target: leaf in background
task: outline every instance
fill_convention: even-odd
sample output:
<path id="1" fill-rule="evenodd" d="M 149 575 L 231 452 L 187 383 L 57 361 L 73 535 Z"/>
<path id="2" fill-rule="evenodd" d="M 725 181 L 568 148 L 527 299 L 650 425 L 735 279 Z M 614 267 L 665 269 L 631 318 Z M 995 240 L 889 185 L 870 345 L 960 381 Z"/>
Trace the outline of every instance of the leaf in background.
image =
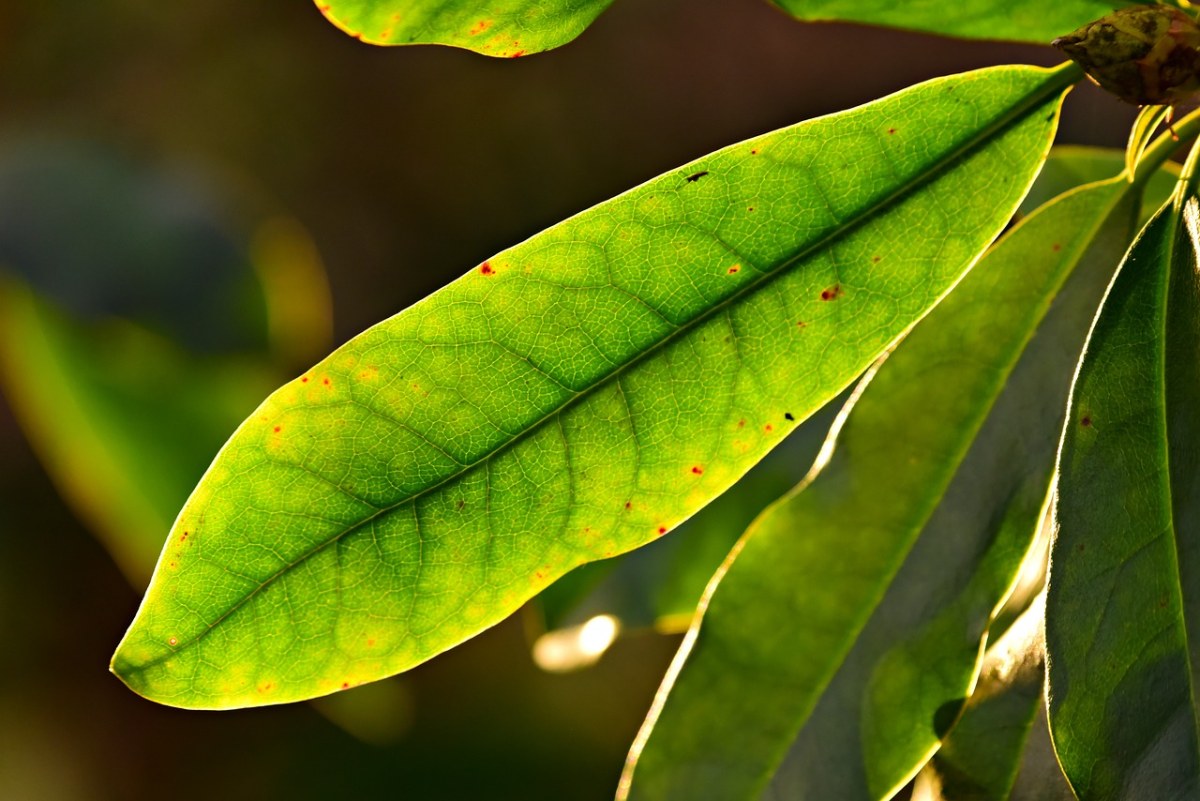
<path id="1" fill-rule="evenodd" d="M 1059 462 L 1058 532 L 1054 541 L 1047 604 L 1047 642 L 1051 731 L 1062 766 L 1080 799 L 1180 799 L 1200 796 L 1200 763 L 1194 685 L 1200 639 L 1200 552 L 1192 540 L 1200 529 L 1200 467 L 1196 445 L 1200 438 L 1200 305 L 1196 283 L 1200 203 L 1190 182 L 1144 229 L 1116 277 L 1096 321 L 1078 372 Z"/>
<path id="2" fill-rule="evenodd" d="M 142 695 L 178 706 L 220 708 L 299 700 L 401 672 L 499 621 L 555 579 L 580 564 L 630 550 L 666 533 L 726 489 L 801 421 L 836 394 L 948 291 L 1009 218 L 1046 155 L 1063 93 L 1080 73 L 1072 68 L 999 67 L 930 82 L 873 103 L 734 145 L 639 187 L 507 250 L 410 309 L 367 331 L 267 399 L 226 445 L 181 513 L 142 606 L 113 659 L 113 671 Z"/>
<path id="3" fill-rule="evenodd" d="M 1171 110 L 1169 106 L 1143 106 L 1139 111 L 1131 130 L 1126 150 L 1125 161 L 1125 169 L 1131 180 L 1136 173 L 1138 165 L 1144 152 L 1155 132 L 1167 117 Z"/>
<path id="4" fill-rule="evenodd" d="M 469 3 L 448 3 L 435 0 L 316 0 L 317 7 L 333 24 L 354 38 L 375 45 L 437 44 L 468 49 L 489 56 L 514 58 L 555 48 L 577 38 L 614 0 L 491 0 Z"/>
<path id="5" fill-rule="evenodd" d="M 991 0 L 959 0 L 952 2 L 940 0 L 771 0 L 778 6 L 798 19 L 809 21 L 844 21 L 906 29 L 957 37 L 1049 44 L 1053 38 L 1071 31 L 1118 8 L 1138 4 L 1127 0 L 1010 0 L 1006 2 Z"/>
<path id="6" fill-rule="evenodd" d="M 22 427 L 61 493 L 92 529 L 133 584 L 146 583 L 162 548 L 163 535 L 229 429 L 245 416 L 281 374 L 270 351 L 308 360 L 328 345 L 328 296 L 320 264 L 303 229 L 278 217 L 257 228 L 251 245 L 227 212 L 247 205 L 239 193 L 217 192 L 195 171 L 143 168 L 87 143 L 53 140 L 5 142 L 0 153 L 0 383 Z"/>
<path id="7" fill-rule="evenodd" d="M 1020 206 L 1020 214 L 1025 215 L 1062 193 L 1083 184 L 1107 179 L 1121 173 L 1125 166 L 1123 150 L 1081 146 L 1059 146 L 1052 149 L 1051 154 L 1033 187 Z M 1145 223 L 1173 192 L 1179 173 L 1179 165 L 1167 160 L 1151 176 L 1142 178 L 1145 182 L 1140 222 Z"/>
<path id="8" fill-rule="evenodd" d="M 213 447 L 270 385 L 272 373 L 254 360 L 191 356 L 167 339 L 126 321 L 91 326 L 74 321 L 20 283 L 0 281 L 0 382 L 24 430 L 63 495 L 85 519 L 131 582 L 146 582 L 162 549 L 162 532 L 168 529 L 179 504 L 203 470 Z"/>
<path id="9" fill-rule="evenodd" d="M 631 752 L 622 787 L 632 799 L 711 798 L 729 801 L 759 797 L 869 799 L 889 798 L 930 756 L 956 716 L 976 674 L 982 639 L 1035 537 L 1047 494 L 1074 364 L 1096 305 L 1133 230 L 1137 189 L 1119 177 L 1071 191 L 1028 218 L 995 246 L 942 304 L 894 350 L 849 412 L 829 462 L 812 481 L 766 510 L 745 535 L 712 585 Z"/>
<path id="10" fill-rule="evenodd" d="M 1054 798 L 1068 801 L 1073 797 L 1050 748 L 1043 711 L 1044 669 L 1044 594 L 1039 594 L 1033 603 L 987 651 L 977 684 L 959 719 L 933 759 L 922 769 L 914 784 L 912 801 L 1031 801 Z"/>

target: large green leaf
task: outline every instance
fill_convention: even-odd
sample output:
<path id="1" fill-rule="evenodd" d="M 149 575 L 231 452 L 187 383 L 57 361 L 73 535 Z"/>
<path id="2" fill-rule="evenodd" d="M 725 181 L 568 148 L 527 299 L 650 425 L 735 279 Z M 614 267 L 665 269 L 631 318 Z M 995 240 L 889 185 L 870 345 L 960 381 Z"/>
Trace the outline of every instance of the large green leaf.
<path id="1" fill-rule="evenodd" d="M 706 599 L 632 751 L 623 784 L 632 799 L 752 797 L 880 799 L 896 791 L 935 750 L 972 686 L 984 634 L 1035 535 L 1049 486 L 1072 372 L 1097 303 L 1132 233 L 1138 190 L 1120 176 L 1067 194 L 1032 215 L 992 249 L 951 295 L 895 349 L 850 411 L 828 465 L 809 483 L 768 509 L 749 529 Z"/>
<path id="2" fill-rule="evenodd" d="M 1014 211 L 1049 148 L 1062 95 L 1079 72 L 1009 65 L 933 81 L 873 103 L 734 145 L 600 205 L 496 256 L 424 301 L 364 333 L 268 398 L 228 442 L 181 512 L 137 617 L 115 654 L 112 669 L 135 690 L 161 702 L 190 707 L 228 707 L 298 700 L 405 670 L 495 623 L 572 567 L 654 541 L 731 485 L 799 422 L 844 388 L 954 284 Z"/>
<path id="3" fill-rule="evenodd" d="M 849 21 L 961 37 L 1047 44 L 1056 37 L 1067 33 L 1118 8 L 1139 4 L 1128 0 L 1010 0 L 1004 3 L 993 0 L 900 0 L 771 0 L 778 6 L 798 19 L 812 21 Z"/>
<path id="4" fill-rule="evenodd" d="M 1060 458 L 1058 530 L 1053 546 L 1047 606 L 1047 641 L 1051 731 L 1061 763 L 1079 799 L 1188 799 L 1200 796 L 1200 763 L 1194 676 L 1200 661 L 1200 550 L 1195 539 L 1200 531 L 1200 349 L 1200 303 L 1196 283 L 1200 206 L 1192 181 L 1185 179 L 1175 197 L 1144 229 L 1115 279 L 1096 322 L 1078 372 Z"/>
<path id="5" fill-rule="evenodd" d="M 315 0 L 318 8 L 332 23 L 350 35 L 367 43 L 379 45 L 440 44 L 468 49 L 489 56 L 514 58 L 555 48 L 577 38 L 614 0 L 487 0 L 469 3 L 449 3 L 438 0 Z"/>

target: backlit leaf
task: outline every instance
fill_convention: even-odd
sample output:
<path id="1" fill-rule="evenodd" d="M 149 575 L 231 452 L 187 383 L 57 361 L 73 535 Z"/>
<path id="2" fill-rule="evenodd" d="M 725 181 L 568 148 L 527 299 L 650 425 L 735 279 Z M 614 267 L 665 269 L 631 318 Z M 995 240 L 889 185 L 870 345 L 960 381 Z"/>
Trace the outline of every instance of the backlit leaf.
<path id="1" fill-rule="evenodd" d="M 1009 66 L 935 80 L 867 105 L 734 145 L 604 203 L 494 257 L 422 302 L 365 332 L 268 398 L 228 442 L 180 514 L 137 617 L 113 658 L 113 671 L 134 689 L 158 701 L 190 707 L 244 706 L 309 698 L 403 671 L 495 623 L 569 569 L 654 541 L 730 486 L 795 426 L 839 392 L 949 290 L 1010 217 L 1048 151 L 1062 94 L 1079 72 Z"/>
<path id="2" fill-rule="evenodd" d="M 489 56 L 514 58 L 555 48 L 577 38 L 614 0 L 490 0 L 468 3 L 449 3 L 436 0 L 315 0 L 319 10 L 336 26 L 357 39 L 376 45 L 437 44 L 468 49 Z"/>
<path id="3" fill-rule="evenodd" d="M 1009 0 L 1003 3 L 992 0 L 863 0 L 771 0 L 777 5 L 798 19 L 812 21 L 846 21 L 899 28 L 958 37 L 1049 44 L 1051 40 L 1110 13 L 1117 8 L 1139 4 L 1125 0 Z"/>

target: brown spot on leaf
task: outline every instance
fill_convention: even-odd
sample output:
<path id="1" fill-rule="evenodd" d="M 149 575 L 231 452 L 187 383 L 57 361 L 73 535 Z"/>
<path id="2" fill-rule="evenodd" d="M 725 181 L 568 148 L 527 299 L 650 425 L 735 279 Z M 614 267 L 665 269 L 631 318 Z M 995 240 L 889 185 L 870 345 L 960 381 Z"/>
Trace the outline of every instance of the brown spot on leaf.
<path id="1" fill-rule="evenodd" d="M 881 256 L 875 254 L 872 258 L 872 263 L 879 263 L 881 260 Z"/>
<path id="2" fill-rule="evenodd" d="M 894 135 L 896 132 L 896 128 L 893 127 L 888 129 L 887 133 L 890 135 Z"/>
<path id="3" fill-rule="evenodd" d="M 1053 252 L 1057 252 L 1061 251 L 1062 245 L 1061 247 L 1061 243 L 1053 243 L 1051 248 Z"/>
<path id="4" fill-rule="evenodd" d="M 704 471 L 701 465 L 696 465 L 691 468 L 691 472 L 696 475 L 701 475 Z"/>
<path id="5" fill-rule="evenodd" d="M 1084 415 L 1080 420 L 1080 425 L 1084 427 L 1091 427 L 1093 421 L 1090 415 Z"/>
<path id="6" fill-rule="evenodd" d="M 480 268 L 480 273 L 486 276 L 494 275 L 495 270 L 491 267 L 489 262 L 484 262 Z"/>
<path id="7" fill-rule="evenodd" d="M 173 636 L 168 639 L 168 644 L 173 647 L 177 645 L 178 643 L 177 637 L 173 637 Z"/>
<path id="8" fill-rule="evenodd" d="M 627 501 L 624 506 L 625 510 L 630 510 L 632 507 L 632 503 L 629 501 Z"/>
<path id="9" fill-rule="evenodd" d="M 827 302 L 835 300 L 841 297 L 845 294 L 844 291 L 839 283 L 832 286 L 822 291 L 820 295 L 820 299 Z"/>
<path id="10" fill-rule="evenodd" d="M 767 423 L 764 427 L 764 431 L 770 434 L 773 430 L 773 425 Z"/>
<path id="11" fill-rule="evenodd" d="M 785 412 L 784 416 L 786 420 L 790 421 L 794 421 L 795 417 L 789 412 Z"/>

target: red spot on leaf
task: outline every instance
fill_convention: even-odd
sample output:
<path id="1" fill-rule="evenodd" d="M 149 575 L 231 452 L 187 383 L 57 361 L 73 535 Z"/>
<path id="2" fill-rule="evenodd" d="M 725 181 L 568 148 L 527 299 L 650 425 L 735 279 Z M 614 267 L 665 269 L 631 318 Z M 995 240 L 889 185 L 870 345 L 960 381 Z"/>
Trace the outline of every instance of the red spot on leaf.
<path id="1" fill-rule="evenodd" d="M 764 431 L 768 433 L 772 432 L 774 430 L 772 424 L 766 424 L 764 427 Z"/>
<path id="2" fill-rule="evenodd" d="M 187 540 L 189 536 L 189 532 L 185 531 L 181 534 L 180 539 L 181 543 L 186 541 Z"/>
<path id="3" fill-rule="evenodd" d="M 525 55 L 525 51 L 519 50 L 510 54 L 508 57 L 514 59 L 519 58 Z"/>
<path id="4" fill-rule="evenodd" d="M 306 383 L 310 380 L 308 376 L 304 376 L 300 379 L 302 383 Z"/>
<path id="5" fill-rule="evenodd" d="M 702 466 L 696 465 L 691 468 L 691 472 L 696 475 L 700 475 L 704 473 Z"/>
<path id="6" fill-rule="evenodd" d="M 342 689 L 347 689 L 351 686 L 349 682 L 343 682 L 341 686 Z"/>
<path id="7" fill-rule="evenodd" d="M 743 429 L 746 424 L 746 419 L 742 419 L 738 421 L 737 426 L 740 430 L 742 427 Z"/>
<path id="8" fill-rule="evenodd" d="M 751 155 L 757 155 L 759 151 L 756 149 L 751 149 L 751 152 L 750 150 Z"/>
<path id="9" fill-rule="evenodd" d="M 658 534 L 661 535 L 665 534 L 667 532 L 667 528 L 662 526 L 660 526 L 657 530 Z"/>
<path id="10" fill-rule="evenodd" d="M 490 28 L 492 24 L 492 20 L 480 20 L 476 25 L 469 30 L 469 35 L 476 36 Z"/>
<path id="11" fill-rule="evenodd" d="M 734 265 L 728 268 L 727 273 L 732 275 L 738 273 L 740 270 L 740 265 Z"/>
<path id="12" fill-rule="evenodd" d="M 323 384 L 326 386 L 330 386 L 331 382 L 329 378 L 327 377 L 323 379 Z"/>
<path id="13" fill-rule="evenodd" d="M 820 299 L 823 301 L 832 301 L 841 297 L 845 294 L 840 284 L 836 284 L 820 292 Z"/>
<path id="14" fill-rule="evenodd" d="M 281 430 L 281 426 L 275 426 L 273 430 L 275 434 L 276 433 L 279 433 Z"/>
<path id="15" fill-rule="evenodd" d="M 368 639 L 366 643 L 368 647 L 374 647 L 375 643 L 375 639 Z"/>
<path id="16" fill-rule="evenodd" d="M 480 270 L 481 274 L 488 276 L 493 275 L 495 271 L 494 271 L 489 262 L 485 262 L 481 265 Z"/>

